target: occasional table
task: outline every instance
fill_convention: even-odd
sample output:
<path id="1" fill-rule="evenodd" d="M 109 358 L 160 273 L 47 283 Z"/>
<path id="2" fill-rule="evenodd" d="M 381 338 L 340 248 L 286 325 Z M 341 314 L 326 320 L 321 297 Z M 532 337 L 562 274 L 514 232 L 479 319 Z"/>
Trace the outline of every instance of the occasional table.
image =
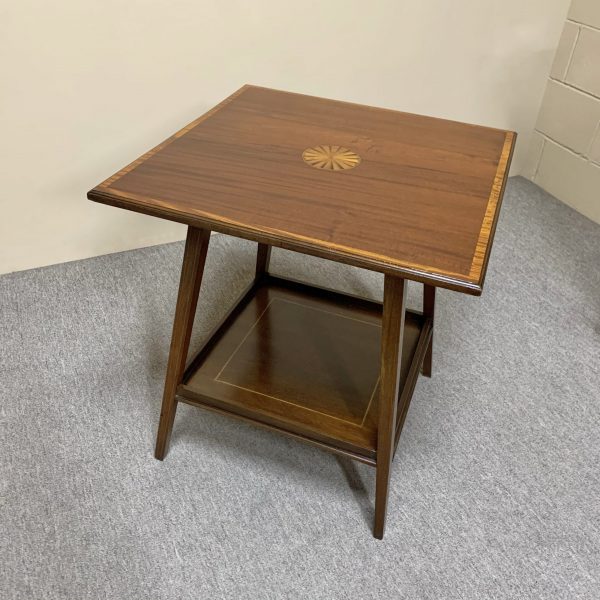
<path id="1" fill-rule="evenodd" d="M 296 94 L 248 85 L 87 193 L 89 199 L 188 225 L 155 453 L 161 461 L 166 455 L 178 401 L 236 417 L 376 467 L 374 536 L 383 538 L 392 461 L 419 372 L 431 377 L 436 286 L 477 296 L 481 293 L 515 140 L 513 132 Z M 188 350 L 211 230 L 257 242 L 256 272 L 252 282 L 206 340 L 197 355 L 188 362 Z M 274 246 L 384 273 L 382 303 L 270 274 L 269 257 Z M 407 279 L 423 283 L 423 311 L 405 308 Z"/>

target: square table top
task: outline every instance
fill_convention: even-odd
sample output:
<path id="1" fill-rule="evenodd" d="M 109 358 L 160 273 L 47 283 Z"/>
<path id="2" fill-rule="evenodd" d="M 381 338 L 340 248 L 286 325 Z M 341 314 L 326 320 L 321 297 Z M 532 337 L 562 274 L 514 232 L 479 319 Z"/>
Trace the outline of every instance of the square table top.
<path id="1" fill-rule="evenodd" d="M 289 249 L 477 295 L 481 292 L 516 136 L 513 132 L 246 85 L 196 120 L 90 191 L 87 196 L 92 200 Z"/>

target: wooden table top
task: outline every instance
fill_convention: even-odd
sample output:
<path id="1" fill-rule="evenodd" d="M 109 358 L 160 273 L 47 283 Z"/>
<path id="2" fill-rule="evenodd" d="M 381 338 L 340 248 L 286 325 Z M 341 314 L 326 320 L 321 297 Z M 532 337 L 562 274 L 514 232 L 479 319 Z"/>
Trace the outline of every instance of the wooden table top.
<path id="1" fill-rule="evenodd" d="M 90 191 L 87 197 L 96 201 L 277 246 L 473 294 L 481 292 L 515 139 L 513 132 L 246 85 L 216 107 Z"/>

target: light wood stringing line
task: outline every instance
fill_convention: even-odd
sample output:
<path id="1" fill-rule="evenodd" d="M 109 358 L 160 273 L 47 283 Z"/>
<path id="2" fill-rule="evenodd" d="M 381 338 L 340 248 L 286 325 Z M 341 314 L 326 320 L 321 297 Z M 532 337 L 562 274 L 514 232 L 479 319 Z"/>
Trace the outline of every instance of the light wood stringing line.
<path id="1" fill-rule="evenodd" d="M 357 425 L 355 422 L 312 409 L 296 403 L 235 384 L 220 378 L 225 369 L 242 346 L 261 319 L 275 300 L 281 301 L 326 313 L 339 317 L 344 318 L 380 328 L 381 326 L 377 324 L 364 321 L 336 313 L 332 311 L 328 311 L 285 299 L 281 298 L 273 298 L 261 313 L 232 353 L 214 379 L 214 381 L 240 389 L 288 404 L 312 412 L 343 422 L 353 425 Z M 376 391 L 379 384 L 380 377 L 378 377 L 372 392 L 361 422 L 359 426 L 363 426 L 369 411 Z"/>

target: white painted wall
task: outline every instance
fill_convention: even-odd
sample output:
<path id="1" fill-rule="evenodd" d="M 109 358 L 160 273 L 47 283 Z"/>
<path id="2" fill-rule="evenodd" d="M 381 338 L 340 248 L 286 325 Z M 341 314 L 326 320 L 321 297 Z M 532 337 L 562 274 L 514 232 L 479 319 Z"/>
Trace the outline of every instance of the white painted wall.
<path id="1" fill-rule="evenodd" d="M 518 172 L 539 107 L 546 79 L 568 7 L 568 0 L 372 0 L 304 0 L 127 0 L 23 0 L 0 3 L 0 272 L 24 269 L 177 239 L 183 236 L 183 227 L 86 201 L 86 191 L 246 82 L 261 85 L 518 130 L 522 134 L 513 172 Z"/>
<path id="2" fill-rule="evenodd" d="M 573 0 L 558 47 L 525 163 L 523 174 L 564 202 L 600 224 L 600 0 Z"/>

